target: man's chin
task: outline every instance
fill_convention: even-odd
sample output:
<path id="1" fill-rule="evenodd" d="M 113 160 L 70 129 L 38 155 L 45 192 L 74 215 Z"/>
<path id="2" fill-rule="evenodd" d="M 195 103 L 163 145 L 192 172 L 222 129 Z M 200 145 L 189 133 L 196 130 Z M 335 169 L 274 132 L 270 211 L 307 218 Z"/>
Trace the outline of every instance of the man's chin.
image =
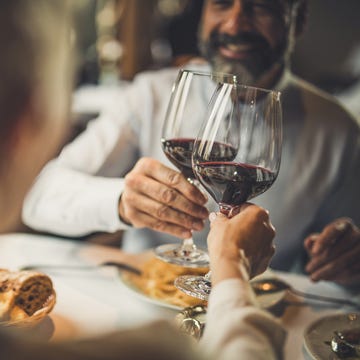
<path id="1" fill-rule="evenodd" d="M 210 60 L 210 62 L 215 72 L 233 74 L 239 77 L 241 83 L 248 85 L 252 85 L 256 82 L 256 78 L 243 64 L 238 62 L 226 61 L 222 58 L 217 57 Z"/>
<path id="2" fill-rule="evenodd" d="M 232 61 L 225 59 L 221 56 L 213 56 L 209 62 L 212 66 L 214 71 L 222 73 L 227 73 L 236 75 L 241 83 L 245 85 L 252 86 L 267 87 L 272 86 L 277 80 L 281 74 L 284 67 L 284 63 L 278 62 L 272 63 L 272 65 L 263 63 L 261 64 L 254 59 L 251 61 Z"/>

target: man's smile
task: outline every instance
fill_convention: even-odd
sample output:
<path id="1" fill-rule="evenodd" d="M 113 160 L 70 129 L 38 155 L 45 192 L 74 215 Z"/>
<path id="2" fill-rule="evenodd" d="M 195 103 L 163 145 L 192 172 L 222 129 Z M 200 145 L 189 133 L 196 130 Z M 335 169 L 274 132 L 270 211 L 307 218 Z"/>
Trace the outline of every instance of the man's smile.
<path id="1" fill-rule="evenodd" d="M 252 44 L 246 43 L 243 43 L 239 44 L 228 44 L 220 46 L 219 47 L 219 53 L 223 56 L 230 59 L 236 60 L 240 60 L 249 57 L 250 53 L 254 52 L 255 51 L 257 47 Z"/>

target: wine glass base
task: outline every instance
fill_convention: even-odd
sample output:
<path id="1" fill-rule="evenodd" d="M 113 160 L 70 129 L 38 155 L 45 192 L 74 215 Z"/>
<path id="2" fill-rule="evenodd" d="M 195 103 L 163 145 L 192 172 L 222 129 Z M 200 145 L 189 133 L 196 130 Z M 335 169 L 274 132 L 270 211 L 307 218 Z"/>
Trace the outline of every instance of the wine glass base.
<path id="1" fill-rule="evenodd" d="M 155 248 L 155 253 L 158 258 L 166 262 L 177 265 L 185 267 L 195 268 L 202 267 L 209 267 L 209 257 L 207 252 L 199 248 L 195 248 L 190 250 L 186 250 L 181 246 L 177 244 L 166 244 Z"/>
<path id="2" fill-rule="evenodd" d="M 209 297 L 211 290 L 211 282 L 203 276 L 183 275 L 176 278 L 174 284 L 178 289 L 182 291 L 186 294 L 190 296 L 195 297 L 207 301 Z"/>

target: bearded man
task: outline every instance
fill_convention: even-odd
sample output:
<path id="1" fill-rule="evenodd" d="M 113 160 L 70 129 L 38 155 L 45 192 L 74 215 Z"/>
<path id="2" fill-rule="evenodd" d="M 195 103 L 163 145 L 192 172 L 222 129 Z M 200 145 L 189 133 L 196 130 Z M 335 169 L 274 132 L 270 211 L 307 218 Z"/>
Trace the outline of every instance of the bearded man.
<path id="1" fill-rule="evenodd" d="M 270 211 L 273 223 L 277 229 L 276 252 L 272 264 L 273 268 L 283 270 L 307 270 L 314 281 L 323 279 L 351 285 L 360 283 L 360 266 L 357 260 L 360 253 L 360 231 L 355 225 L 360 223 L 359 187 L 357 183 L 360 173 L 359 128 L 356 122 L 333 98 L 293 75 L 289 69 L 289 58 L 295 42 L 303 30 L 306 17 L 306 0 L 205 0 L 199 28 L 199 47 L 206 63 L 186 63 L 185 68 L 206 71 L 210 70 L 235 74 L 247 85 L 276 89 L 282 92 L 284 131 L 282 162 L 279 176 L 270 190 L 254 200 Z M 171 237 L 189 238 L 193 230 L 196 244 L 205 245 L 208 211 L 216 208 L 210 199 L 205 208 L 205 197 L 171 166 L 163 153 L 160 142 L 161 130 L 172 86 L 180 68 L 168 68 L 158 71 L 140 73 L 129 86 L 120 89 L 111 106 L 89 125 L 84 133 L 63 149 L 59 157 L 46 166 L 27 198 L 23 211 L 24 222 L 35 229 L 70 236 L 81 236 L 98 231 L 112 232 L 125 229 L 124 249 L 134 252 L 177 240 Z M 195 112 L 189 123 L 202 122 Z"/>

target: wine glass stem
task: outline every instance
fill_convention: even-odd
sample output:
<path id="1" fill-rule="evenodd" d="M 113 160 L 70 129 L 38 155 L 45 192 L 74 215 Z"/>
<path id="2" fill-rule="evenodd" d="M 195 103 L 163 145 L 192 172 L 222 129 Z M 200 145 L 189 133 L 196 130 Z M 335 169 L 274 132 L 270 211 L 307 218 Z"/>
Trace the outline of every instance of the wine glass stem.
<path id="1" fill-rule="evenodd" d="M 185 253 L 194 251 L 197 249 L 196 245 L 195 245 L 192 237 L 186 239 L 184 239 L 181 246 L 181 251 Z M 200 184 L 197 180 L 193 178 L 187 177 L 187 181 L 191 184 L 195 186 L 199 189 L 200 189 Z"/>
<path id="2" fill-rule="evenodd" d="M 191 238 L 184 239 L 182 243 L 182 246 L 183 250 L 191 251 L 195 249 L 196 247 L 194 243 L 192 236 Z"/>
<path id="3" fill-rule="evenodd" d="M 191 238 L 185 239 L 184 239 L 181 246 L 181 251 L 184 253 L 188 253 L 193 251 L 196 250 L 196 246 L 192 237 Z"/>
<path id="4" fill-rule="evenodd" d="M 220 203 L 219 204 L 219 209 L 222 214 L 228 217 L 228 216 L 232 209 L 232 207 L 226 204 Z"/>
<path id="5" fill-rule="evenodd" d="M 211 282 L 211 270 L 207 272 L 204 276 L 205 280 Z"/>

